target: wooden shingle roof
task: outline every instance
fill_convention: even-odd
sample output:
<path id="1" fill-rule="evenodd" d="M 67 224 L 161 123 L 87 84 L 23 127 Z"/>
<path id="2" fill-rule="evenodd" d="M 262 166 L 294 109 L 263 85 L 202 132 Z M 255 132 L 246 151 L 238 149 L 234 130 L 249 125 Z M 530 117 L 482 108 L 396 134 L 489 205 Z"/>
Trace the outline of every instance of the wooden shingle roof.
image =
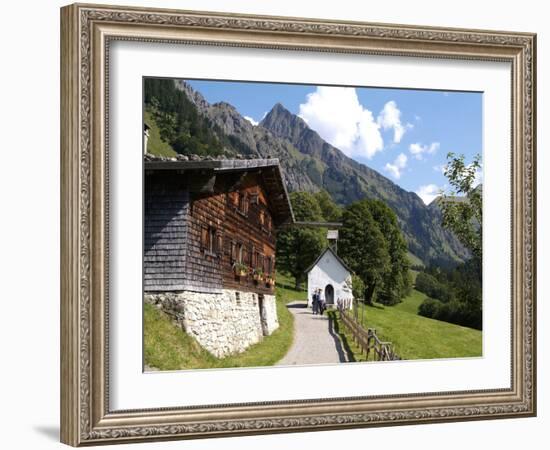
<path id="1" fill-rule="evenodd" d="M 259 174 L 265 188 L 274 220 L 278 226 L 294 223 L 294 216 L 287 190 L 280 167 L 278 159 L 246 159 L 194 160 L 187 161 L 174 159 L 162 159 L 144 160 L 146 174 L 158 173 L 165 171 L 186 176 L 192 173 L 198 173 L 206 185 L 208 181 L 211 187 L 217 179 L 225 177 L 236 177 L 251 173 Z"/>

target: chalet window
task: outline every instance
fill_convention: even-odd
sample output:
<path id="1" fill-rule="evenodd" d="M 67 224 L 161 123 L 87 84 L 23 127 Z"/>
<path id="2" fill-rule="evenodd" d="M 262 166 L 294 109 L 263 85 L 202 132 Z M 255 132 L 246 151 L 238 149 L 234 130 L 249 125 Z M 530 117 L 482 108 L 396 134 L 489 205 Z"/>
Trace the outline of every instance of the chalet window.
<path id="1" fill-rule="evenodd" d="M 265 273 L 271 275 L 273 271 L 273 257 L 271 256 L 265 258 Z"/>
<path id="2" fill-rule="evenodd" d="M 217 232 L 216 228 L 212 226 L 201 226 L 201 249 L 205 254 L 213 256 L 214 255 L 218 255 L 223 247 L 222 242 L 221 234 Z"/>
<path id="3" fill-rule="evenodd" d="M 229 194 L 228 193 L 229 198 L 229 202 L 235 207 L 237 208 L 239 204 L 239 193 L 237 192 L 233 192 Z"/>
<path id="4" fill-rule="evenodd" d="M 243 245 L 242 243 L 238 243 L 237 245 L 238 255 L 238 261 L 239 263 L 243 263 Z"/>
<path id="5" fill-rule="evenodd" d="M 248 214 L 249 204 L 249 199 L 247 194 L 245 193 L 239 193 L 239 197 L 238 210 L 241 214 L 246 215 Z"/>
<path id="6" fill-rule="evenodd" d="M 263 210 L 259 212 L 259 223 L 261 227 L 264 227 L 265 223 L 265 214 Z"/>
<path id="7" fill-rule="evenodd" d="M 208 247 L 209 234 L 207 226 L 201 226 L 201 238 L 200 242 L 202 251 L 206 251 Z"/>
<path id="8" fill-rule="evenodd" d="M 243 244 L 239 242 L 231 241 L 231 253 L 230 255 L 231 259 L 231 263 L 235 263 L 235 262 L 239 263 L 248 264 L 248 252 L 246 248 Z"/>
<path id="9" fill-rule="evenodd" d="M 265 221 L 265 226 L 268 232 L 271 232 L 272 226 L 272 221 L 270 216 L 268 214 Z"/>
<path id="10" fill-rule="evenodd" d="M 257 254 L 256 259 L 256 263 L 255 267 L 258 268 L 264 269 L 264 257 L 262 254 L 258 253 Z"/>

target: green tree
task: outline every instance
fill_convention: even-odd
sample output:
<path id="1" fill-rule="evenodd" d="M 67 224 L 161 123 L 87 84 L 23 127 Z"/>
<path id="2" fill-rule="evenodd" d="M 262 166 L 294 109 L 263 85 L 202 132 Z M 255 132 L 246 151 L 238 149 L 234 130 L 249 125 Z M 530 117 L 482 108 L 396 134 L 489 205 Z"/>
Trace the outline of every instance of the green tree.
<path id="1" fill-rule="evenodd" d="M 386 241 L 370 210 L 370 200 L 365 200 L 354 202 L 345 209 L 342 216 L 343 226 L 340 232 L 339 251 L 354 273 L 364 282 L 364 299 L 367 303 L 372 304 L 375 291 L 378 285 L 382 283 L 383 276 L 390 266 L 390 258 Z"/>
<path id="2" fill-rule="evenodd" d="M 453 232 L 464 246 L 470 250 L 475 257 L 481 259 L 482 253 L 482 187 L 475 185 L 476 175 L 481 168 L 480 155 L 476 155 L 471 164 L 466 164 L 464 155 L 457 155 L 448 152 L 447 158 L 448 162 L 444 173 L 451 186 L 451 191 L 444 194 L 441 204 L 443 219 L 443 226 Z"/>
<path id="3" fill-rule="evenodd" d="M 146 78 L 144 86 L 145 107 L 146 111 L 150 112 L 153 119 L 159 128 L 161 138 L 171 146 L 179 154 L 219 155 L 225 152 L 219 138 L 224 134 L 205 117 L 198 112 L 196 107 L 183 91 L 177 88 L 174 80 L 164 79 Z"/>
<path id="4" fill-rule="evenodd" d="M 364 283 L 364 290 L 363 295 L 366 302 L 372 304 L 376 292 L 378 301 L 391 305 L 397 303 L 410 291 L 411 285 L 407 255 L 407 247 L 398 224 L 395 213 L 381 201 L 365 199 L 351 204 L 344 211 L 342 216 L 343 226 L 341 230 L 339 246 L 341 254 L 350 267 Z"/>
<path id="5" fill-rule="evenodd" d="M 419 313 L 432 318 L 475 328 L 482 329 L 482 187 L 475 184 L 477 172 L 481 169 L 480 155 L 476 155 L 470 164 L 466 164 L 464 155 L 456 155 L 450 152 L 447 156 L 448 161 L 445 173 L 451 187 L 451 191 L 443 195 L 441 205 L 443 226 L 454 233 L 463 245 L 471 251 L 472 258 L 455 268 L 448 276 L 448 282 L 444 281 L 442 272 L 433 271 L 432 278 L 438 278 L 436 283 L 426 277 L 417 277 L 417 286 L 419 290 L 423 289 L 418 283 L 424 284 L 424 291 L 431 291 L 428 295 L 440 298 L 444 302 L 425 301 L 421 306 Z"/>
<path id="6" fill-rule="evenodd" d="M 419 272 L 416 279 L 415 284 L 415 289 L 425 294 L 429 297 L 445 302 L 452 300 L 453 296 L 452 292 L 450 288 L 447 283 L 443 283 L 439 281 L 432 275 L 428 273 L 424 272 Z"/>
<path id="7" fill-rule="evenodd" d="M 365 287 L 363 282 L 361 278 L 354 274 L 352 276 L 352 289 L 353 297 L 356 299 L 360 298 L 364 296 Z"/>
<path id="8" fill-rule="evenodd" d="M 313 194 L 321 210 L 322 215 L 324 220 L 328 222 L 337 222 L 341 220 L 342 214 L 342 208 L 337 205 L 333 200 L 326 190 L 321 190 Z"/>
<path id="9" fill-rule="evenodd" d="M 322 229 L 301 227 L 290 227 L 279 232 L 277 238 L 277 262 L 279 269 L 290 273 L 295 279 L 297 289 L 300 289 L 306 277 L 305 271 L 315 260 L 327 245 L 326 236 L 326 231 Z M 323 221 L 322 212 L 313 194 L 306 192 L 295 192 L 290 194 L 290 198 L 296 220 L 299 221 Z"/>
<path id="10" fill-rule="evenodd" d="M 383 283 L 378 293 L 377 298 L 379 302 L 388 305 L 393 305 L 399 303 L 404 296 L 408 295 L 411 291 L 412 281 L 409 270 L 410 268 L 410 263 L 407 256 L 408 250 L 407 244 L 399 227 L 396 214 L 382 201 L 371 200 L 370 205 L 371 212 L 381 231 L 387 243 L 388 251 L 390 259 L 390 268 L 383 274 Z"/>

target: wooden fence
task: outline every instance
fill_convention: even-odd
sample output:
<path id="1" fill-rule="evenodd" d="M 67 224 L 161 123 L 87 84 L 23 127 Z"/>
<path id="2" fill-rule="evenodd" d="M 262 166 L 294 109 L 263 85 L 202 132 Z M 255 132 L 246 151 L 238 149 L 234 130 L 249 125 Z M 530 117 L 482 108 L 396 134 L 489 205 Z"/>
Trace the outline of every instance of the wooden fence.
<path id="1" fill-rule="evenodd" d="M 392 342 L 384 342 L 380 340 L 376 334 L 376 329 L 370 328 L 364 329 L 358 319 L 357 315 L 352 316 L 350 313 L 349 305 L 342 302 L 338 304 L 339 317 L 344 326 L 348 329 L 352 336 L 355 343 L 359 346 L 362 354 L 365 353 L 367 362 L 372 351 L 372 360 L 377 361 L 389 361 L 402 359 L 395 353 Z M 357 304 L 353 310 L 357 311 Z"/>

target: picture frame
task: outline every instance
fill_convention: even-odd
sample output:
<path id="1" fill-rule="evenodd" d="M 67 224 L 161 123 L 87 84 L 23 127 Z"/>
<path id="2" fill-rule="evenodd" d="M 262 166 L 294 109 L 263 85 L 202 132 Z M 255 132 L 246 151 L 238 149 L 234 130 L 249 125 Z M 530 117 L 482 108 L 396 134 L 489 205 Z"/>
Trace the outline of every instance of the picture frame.
<path id="1" fill-rule="evenodd" d="M 61 442 L 74 446 L 174 439 L 188 439 L 271 433 L 299 432 L 334 429 L 534 416 L 536 407 L 536 35 L 529 33 L 425 27 L 219 13 L 76 4 L 61 8 Z M 111 248 L 109 237 L 109 186 L 112 181 L 109 163 L 109 139 L 110 45 L 118 41 L 214 46 L 302 52 L 410 57 L 420 60 L 430 59 L 507 62 L 511 68 L 511 184 L 511 212 L 510 387 L 504 388 L 379 395 L 250 402 L 118 410 L 111 409 L 109 342 L 110 334 L 109 286 L 112 281 L 108 264 Z"/>

